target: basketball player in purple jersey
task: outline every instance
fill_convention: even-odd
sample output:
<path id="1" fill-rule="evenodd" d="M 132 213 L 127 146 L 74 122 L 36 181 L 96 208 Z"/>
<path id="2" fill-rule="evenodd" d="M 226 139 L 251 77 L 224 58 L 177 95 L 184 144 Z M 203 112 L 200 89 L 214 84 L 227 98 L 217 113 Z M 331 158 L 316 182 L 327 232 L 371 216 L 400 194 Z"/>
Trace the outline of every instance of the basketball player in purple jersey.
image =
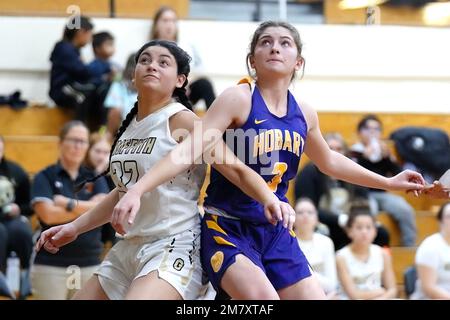
<path id="1" fill-rule="evenodd" d="M 133 222 L 140 205 L 141 195 L 186 169 L 202 155 L 210 151 L 204 149 L 210 142 L 205 136 L 216 130 L 216 140 L 226 131 L 227 143 L 239 158 L 262 176 L 277 197 L 287 203 L 286 194 L 289 180 L 295 177 L 300 159 L 303 152 L 326 174 L 347 182 L 374 188 L 396 190 L 422 190 L 425 182 L 420 174 L 410 171 L 405 171 L 392 178 L 383 177 L 367 170 L 340 154 L 329 149 L 320 132 L 317 113 L 306 104 L 298 104 L 288 89 L 296 73 L 304 64 L 301 41 L 297 30 L 289 23 L 268 21 L 261 24 L 254 33 L 247 59 L 247 63 L 256 80 L 254 85 L 246 83 L 225 90 L 215 101 L 202 119 L 201 126 L 195 128 L 188 138 L 143 176 L 117 204 L 113 213 L 113 224 L 120 228 Z M 216 290 L 222 290 L 235 299 L 324 299 L 325 295 L 316 278 L 312 275 L 306 259 L 299 247 L 294 233 L 284 227 L 296 218 L 290 216 L 281 223 L 271 224 L 265 219 L 263 206 L 244 194 L 213 168 L 205 202 L 205 213 L 202 223 L 201 248 L 202 264 Z M 243 133 L 244 139 L 238 140 Z"/>

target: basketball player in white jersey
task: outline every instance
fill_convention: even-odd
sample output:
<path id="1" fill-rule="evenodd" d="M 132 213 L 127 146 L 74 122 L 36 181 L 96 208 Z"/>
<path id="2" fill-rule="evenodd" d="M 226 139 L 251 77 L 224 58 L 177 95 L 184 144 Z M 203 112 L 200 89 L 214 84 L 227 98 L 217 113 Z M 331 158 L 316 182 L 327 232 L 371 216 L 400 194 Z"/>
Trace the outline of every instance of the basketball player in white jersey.
<path id="1" fill-rule="evenodd" d="M 116 225 L 116 229 L 124 238 L 112 248 L 95 274 L 82 289 L 75 295 L 74 299 L 195 299 L 202 295 L 206 284 L 202 277 L 202 269 L 200 259 L 200 216 L 196 204 L 205 174 L 205 165 L 196 165 L 153 190 L 143 195 L 136 220 L 124 228 L 122 224 Z M 110 167 L 104 174 L 111 173 L 116 188 L 96 207 L 70 223 L 49 229 L 42 234 L 36 245 L 37 251 L 42 247 L 55 254 L 60 247 L 72 241 L 80 234 L 110 221 L 113 209 L 123 195 L 157 162 L 177 146 L 175 131 L 185 128 L 186 134 L 192 129 L 197 116 L 187 109 L 190 105 L 185 93 L 189 71 L 189 56 L 172 41 L 152 41 L 141 47 L 136 56 L 135 84 L 138 92 L 138 101 L 122 123 L 114 142 L 110 158 Z M 272 193 L 263 179 L 255 172 L 236 159 L 233 165 L 214 166 L 218 170 L 250 196 L 264 204 L 266 218 L 275 224 L 277 220 L 283 220 L 285 227 L 292 228 L 295 213 L 290 206 L 282 202 Z"/>

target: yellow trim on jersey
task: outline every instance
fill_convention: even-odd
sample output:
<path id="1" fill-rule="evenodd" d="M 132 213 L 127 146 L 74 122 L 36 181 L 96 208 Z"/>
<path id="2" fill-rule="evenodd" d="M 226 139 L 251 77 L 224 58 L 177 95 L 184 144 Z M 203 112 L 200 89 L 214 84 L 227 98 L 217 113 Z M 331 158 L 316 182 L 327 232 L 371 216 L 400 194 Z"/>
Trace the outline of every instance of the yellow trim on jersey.
<path id="1" fill-rule="evenodd" d="M 245 78 L 241 78 L 238 82 L 238 84 L 250 84 L 254 81 L 253 80 L 251 77 L 247 76 L 243 77 Z"/>
<path id="2" fill-rule="evenodd" d="M 230 246 L 237 247 L 232 243 L 219 236 L 215 236 L 213 237 L 216 242 L 216 243 L 224 245 L 228 245 Z"/>
<path id="3" fill-rule="evenodd" d="M 289 230 L 290 235 L 295 238 L 296 236 L 295 232 L 293 230 Z"/>
<path id="4" fill-rule="evenodd" d="M 227 234 L 216 222 L 211 220 L 207 220 L 206 223 L 208 228 L 219 232 L 227 236 Z"/>
<path id="5" fill-rule="evenodd" d="M 224 255 L 222 251 L 218 251 L 211 257 L 210 262 L 212 267 L 214 271 L 215 272 L 217 273 L 220 269 L 223 263 L 224 259 Z"/>
<path id="6" fill-rule="evenodd" d="M 211 215 L 212 218 L 217 224 L 218 220 L 218 216 L 216 215 Z"/>

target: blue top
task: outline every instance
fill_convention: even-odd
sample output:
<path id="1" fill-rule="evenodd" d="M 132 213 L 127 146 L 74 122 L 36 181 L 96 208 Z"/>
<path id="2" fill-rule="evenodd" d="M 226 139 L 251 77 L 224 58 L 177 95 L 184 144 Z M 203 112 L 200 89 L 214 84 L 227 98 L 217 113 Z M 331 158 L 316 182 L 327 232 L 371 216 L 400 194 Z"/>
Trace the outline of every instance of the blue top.
<path id="1" fill-rule="evenodd" d="M 122 113 L 122 119 L 125 119 L 126 116 L 130 111 L 134 105 L 137 100 L 137 92 L 129 87 L 126 82 L 122 80 L 123 81 L 115 81 L 111 84 L 104 102 L 104 106 L 107 108 L 120 108 Z"/>
<path id="2" fill-rule="evenodd" d="M 108 82 L 107 75 L 111 72 L 112 68 L 111 69 L 111 64 L 109 61 L 97 58 L 96 58 L 87 65 L 92 76 L 93 77 L 89 80 L 96 85 L 99 85 L 105 82 Z"/>
<path id="3" fill-rule="evenodd" d="M 227 129 L 224 139 L 240 160 L 261 175 L 281 201 L 288 202 L 286 195 L 289 181 L 296 176 L 301 155 L 303 152 L 307 134 L 307 124 L 299 106 L 292 95 L 288 90 L 287 115 L 279 117 L 271 113 L 267 107 L 260 93 L 259 89 L 255 86 L 252 96 L 252 104 L 250 113 L 246 122 L 240 129 Z M 212 167 L 210 182 L 206 192 L 205 206 L 213 207 L 233 216 L 255 223 L 269 223 L 264 215 L 264 207 L 259 203 L 245 194 Z M 212 212 L 206 208 L 206 212 Z"/>
<path id="4" fill-rule="evenodd" d="M 50 90 L 49 95 L 57 104 L 62 94 L 62 88 L 66 85 L 75 82 L 83 83 L 88 81 L 92 75 L 91 74 L 88 67 L 81 61 L 79 49 L 74 46 L 71 42 L 64 40 L 57 42 L 51 54 L 50 60 L 52 64 L 50 75 Z"/>

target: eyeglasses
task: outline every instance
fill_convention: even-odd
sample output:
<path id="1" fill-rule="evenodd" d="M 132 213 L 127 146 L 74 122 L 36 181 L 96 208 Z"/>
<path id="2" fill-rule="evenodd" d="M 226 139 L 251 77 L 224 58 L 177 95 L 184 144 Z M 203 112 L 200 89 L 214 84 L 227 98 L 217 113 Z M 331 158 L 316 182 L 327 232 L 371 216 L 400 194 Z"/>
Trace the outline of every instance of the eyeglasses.
<path id="1" fill-rule="evenodd" d="M 86 140 L 74 138 L 64 138 L 63 141 L 65 141 L 72 145 L 77 145 L 83 146 L 88 145 L 89 142 Z"/>
<path id="2" fill-rule="evenodd" d="M 381 132 L 381 127 L 374 127 L 366 126 L 362 128 L 365 131 L 370 131 Z"/>

